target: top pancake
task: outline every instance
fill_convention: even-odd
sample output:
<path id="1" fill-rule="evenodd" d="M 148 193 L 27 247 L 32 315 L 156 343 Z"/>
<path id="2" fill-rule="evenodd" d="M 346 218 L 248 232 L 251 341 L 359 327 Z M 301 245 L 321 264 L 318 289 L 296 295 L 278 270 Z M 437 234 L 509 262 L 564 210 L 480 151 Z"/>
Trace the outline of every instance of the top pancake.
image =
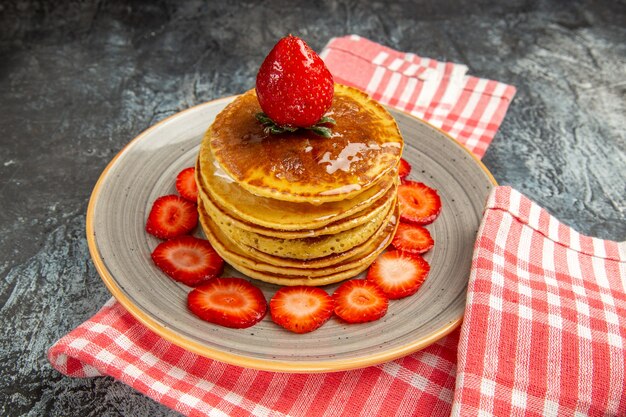
<path id="1" fill-rule="evenodd" d="M 279 231 L 300 232 L 308 231 L 322 228 L 356 215 L 365 211 L 390 192 L 395 193 L 395 180 L 398 172 L 394 170 L 373 186 L 353 198 L 319 204 L 310 204 L 306 202 L 291 202 L 256 196 L 250 193 L 241 187 L 221 169 L 214 159 L 207 144 L 208 135 L 203 142 L 200 154 L 196 162 L 196 181 L 200 189 L 224 211 L 233 217 L 258 226 Z"/>
<path id="2" fill-rule="evenodd" d="M 308 130 L 300 129 L 295 132 L 276 135 L 265 133 L 262 125 L 256 120 L 255 115 L 261 111 L 254 90 L 250 90 L 237 98 L 218 115 L 207 133 L 210 150 L 203 146 L 199 153 L 211 152 L 223 170 L 243 188 L 256 195 L 284 201 L 303 202 L 318 204 L 351 198 L 370 188 L 397 166 L 403 150 L 403 140 L 393 117 L 379 104 L 360 91 L 336 83 L 332 108 L 327 113 L 338 122 L 332 128 L 332 136 L 326 139 Z"/>

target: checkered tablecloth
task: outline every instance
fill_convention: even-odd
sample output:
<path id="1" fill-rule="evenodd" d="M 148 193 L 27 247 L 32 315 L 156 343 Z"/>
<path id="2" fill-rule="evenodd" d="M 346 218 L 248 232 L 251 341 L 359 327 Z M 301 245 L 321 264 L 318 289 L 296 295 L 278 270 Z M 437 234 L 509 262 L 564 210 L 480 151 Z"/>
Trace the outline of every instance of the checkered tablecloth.
<path id="1" fill-rule="evenodd" d="M 111 376 L 171 408 L 189 416 L 449 416 L 523 415 L 528 416 L 626 416 L 625 372 L 626 368 L 626 244 L 585 237 L 560 223 L 546 211 L 510 187 L 497 187 L 489 198 L 476 243 L 468 289 L 466 313 L 462 328 L 423 350 L 388 363 L 357 370 L 322 374 L 284 374 L 246 369 L 194 355 L 152 333 L 112 299 L 97 314 L 61 339 L 49 351 L 49 360 L 60 372 L 73 377 Z M 337 82 L 359 87 L 383 103 L 414 114 L 449 132 L 477 155 L 482 157 L 503 119 L 515 91 L 512 86 L 467 75 L 467 67 L 395 51 L 357 36 L 332 39 L 321 54 Z"/>
<path id="2" fill-rule="evenodd" d="M 563 224 L 539 206 L 509 187 L 498 187 L 490 197 L 475 247 L 464 320 L 459 341 L 456 386 L 451 415 L 473 416 L 486 415 L 563 416 L 626 416 L 626 242 L 618 243 L 581 235 Z"/>

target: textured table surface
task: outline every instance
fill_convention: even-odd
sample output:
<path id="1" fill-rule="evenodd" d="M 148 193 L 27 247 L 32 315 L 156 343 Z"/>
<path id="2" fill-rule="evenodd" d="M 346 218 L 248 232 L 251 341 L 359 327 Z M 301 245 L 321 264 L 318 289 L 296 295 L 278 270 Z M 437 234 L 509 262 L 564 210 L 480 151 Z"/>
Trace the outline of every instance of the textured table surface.
<path id="1" fill-rule="evenodd" d="M 85 212 L 92 187 L 108 162 L 127 142 L 155 122 L 191 106 L 252 88 L 261 60 L 277 40 L 289 32 L 303 37 L 315 50 L 321 50 L 330 37 L 355 33 L 402 51 L 411 51 L 423 56 L 466 64 L 471 74 L 513 84 L 519 89 L 501 128 L 483 160 L 499 183 L 513 186 L 583 234 L 615 240 L 626 240 L 626 3 L 622 1 L 434 1 L 373 2 L 359 1 L 249 1 L 239 2 L 159 1 L 127 2 L 112 1 L 38 2 L 25 0 L 0 3 L 0 415 L 166 416 L 176 414 L 110 378 L 70 379 L 53 370 L 44 355 L 53 342 L 92 315 L 110 296 L 91 263 L 85 237 Z"/>

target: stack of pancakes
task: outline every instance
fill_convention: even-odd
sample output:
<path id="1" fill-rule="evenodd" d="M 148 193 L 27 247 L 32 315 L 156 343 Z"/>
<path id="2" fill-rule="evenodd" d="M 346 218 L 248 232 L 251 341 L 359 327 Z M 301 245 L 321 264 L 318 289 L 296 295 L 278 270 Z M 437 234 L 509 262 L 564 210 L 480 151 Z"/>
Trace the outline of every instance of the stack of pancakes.
<path id="1" fill-rule="evenodd" d="M 239 96 L 218 115 L 203 139 L 196 164 L 196 179 L 199 191 L 198 205 L 202 228 L 216 251 L 234 268 L 253 278 L 281 285 L 325 285 L 353 277 L 367 268 L 391 241 L 399 219 L 396 194 L 398 181 L 397 169 L 403 148 L 403 141 L 394 119 L 382 106 L 358 90 L 336 84 L 333 103 L 328 115 L 337 121 L 330 138 L 325 138 L 303 128 L 292 133 L 268 134 L 254 116 L 261 111 L 253 89 Z"/>

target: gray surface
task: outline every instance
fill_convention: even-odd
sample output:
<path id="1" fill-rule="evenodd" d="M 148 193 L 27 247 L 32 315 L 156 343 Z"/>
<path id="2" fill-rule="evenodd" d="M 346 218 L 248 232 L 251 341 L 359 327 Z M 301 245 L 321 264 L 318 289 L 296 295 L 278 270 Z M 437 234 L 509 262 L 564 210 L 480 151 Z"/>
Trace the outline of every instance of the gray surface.
<path id="1" fill-rule="evenodd" d="M 471 74 L 515 84 L 519 90 L 499 132 L 483 160 L 500 183 L 512 185 L 582 233 L 615 240 L 626 240 L 626 4 L 622 1 L 553 2 L 547 1 L 426 1 L 393 3 L 348 1 L 302 2 L 170 2 L 68 2 L 63 6 L 25 0 L 0 2 L 0 343 L 0 415 L 162 416 L 176 414 L 109 378 L 79 380 L 62 377 L 47 364 L 45 351 L 54 341 L 92 315 L 110 297 L 89 260 L 83 224 L 90 191 L 107 162 L 134 136 L 159 120 L 195 104 L 252 88 L 257 67 L 278 37 L 290 32 L 304 37 L 314 49 L 320 50 L 331 36 L 356 33 L 401 50 L 469 65 Z"/>

